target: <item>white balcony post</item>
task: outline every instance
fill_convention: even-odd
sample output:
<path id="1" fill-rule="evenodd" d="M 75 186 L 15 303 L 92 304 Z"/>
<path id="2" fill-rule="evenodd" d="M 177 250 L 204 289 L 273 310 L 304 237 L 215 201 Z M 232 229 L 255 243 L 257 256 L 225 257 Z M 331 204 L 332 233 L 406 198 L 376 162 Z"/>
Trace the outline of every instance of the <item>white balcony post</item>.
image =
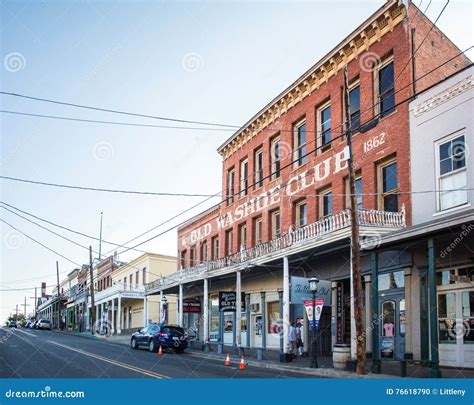
<path id="1" fill-rule="evenodd" d="M 123 318 L 121 302 L 121 297 L 119 293 L 118 300 L 118 329 L 117 334 L 121 334 L 122 328 L 122 324 Z"/>
<path id="2" fill-rule="evenodd" d="M 115 314 L 115 298 L 113 298 L 111 302 L 112 303 L 111 308 L 112 313 L 111 316 L 111 329 L 112 327 L 111 333 L 114 334 L 116 329 Z"/>
<path id="3" fill-rule="evenodd" d="M 283 326 L 283 343 L 284 345 L 283 350 L 285 354 L 289 352 L 289 329 L 290 323 L 289 314 L 290 308 L 289 301 L 290 297 L 289 286 L 289 261 L 287 255 L 283 259 L 283 312 L 282 316 Z"/>
<path id="4" fill-rule="evenodd" d="M 183 286 L 181 283 L 179 286 L 179 296 L 178 315 L 178 323 L 182 328 L 183 326 Z"/>
<path id="5" fill-rule="evenodd" d="M 235 326 L 236 334 L 236 346 L 237 350 L 240 350 L 241 344 L 241 273 L 239 269 L 236 273 L 236 328 Z"/>
<path id="6" fill-rule="evenodd" d="M 204 280 L 203 293 L 204 297 L 203 298 L 204 302 L 203 315 L 203 339 L 205 347 L 206 352 L 207 351 L 209 342 L 209 301 L 208 284 L 208 280 L 206 277 Z"/>
<path id="7" fill-rule="evenodd" d="M 144 327 L 146 327 L 148 323 L 148 300 L 147 296 L 144 296 L 143 301 L 143 306 L 144 304 L 143 310 L 143 314 L 144 318 L 143 323 Z"/>

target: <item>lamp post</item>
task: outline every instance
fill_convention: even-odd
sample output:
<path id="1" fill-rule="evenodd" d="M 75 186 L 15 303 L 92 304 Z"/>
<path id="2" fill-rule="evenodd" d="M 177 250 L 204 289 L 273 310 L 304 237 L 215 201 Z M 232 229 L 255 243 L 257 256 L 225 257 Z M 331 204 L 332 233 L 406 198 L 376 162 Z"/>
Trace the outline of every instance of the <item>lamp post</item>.
<path id="1" fill-rule="evenodd" d="M 312 328 L 312 347 L 311 351 L 312 353 L 312 357 L 311 361 L 310 368 L 318 368 L 317 359 L 317 352 L 316 331 L 315 308 L 315 303 L 317 288 L 319 281 L 317 278 L 313 277 L 308 280 L 309 288 L 312 293 L 312 323 L 313 321 Z"/>

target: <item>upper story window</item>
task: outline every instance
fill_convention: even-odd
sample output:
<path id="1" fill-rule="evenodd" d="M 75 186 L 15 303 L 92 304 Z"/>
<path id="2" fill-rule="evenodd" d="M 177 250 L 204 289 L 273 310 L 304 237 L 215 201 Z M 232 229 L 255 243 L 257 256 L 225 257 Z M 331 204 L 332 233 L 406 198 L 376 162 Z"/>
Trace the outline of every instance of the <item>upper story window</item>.
<path id="1" fill-rule="evenodd" d="M 379 206 L 381 210 L 392 212 L 398 212 L 398 190 L 397 161 L 393 159 L 378 165 L 378 184 Z"/>
<path id="2" fill-rule="evenodd" d="M 208 260 L 208 256 L 207 241 L 203 241 L 201 244 L 200 251 L 200 261 L 201 263 L 204 262 Z"/>
<path id="3" fill-rule="evenodd" d="M 133 285 L 133 274 L 130 274 L 129 277 L 129 283 L 131 289 Z"/>
<path id="4" fill-rule="evenodd" d="M 229 205 L 233 204 L 234 200 L 235 188 L 235 169 L 233 168 L 228 171 L 227 176 L 227 205 Z"/>
<path id="5" fill-rule="evenodd" d="M 275 179 L 280 177 L 281 161 L 281 141 L 279 137 L 276 137 L 271 140 L 270 148 L 271 168 L 271 180 Z"/>
<path id="6" fill-rule="evenodd" d="M 319 150 L 322 152 L 330 148 L 331 138 L 331 107 L 330 103 L 327 103 L 318 108 L 317 112 L 318 120 L 319 145 Z"/>
<path id="7" fill-rule="evenodd" d="M 255 218 L 254 223 L 254 229 L 255 241 L 255 245 L 261 244 L 263 240 L 263 222 L 262 217 L 257 217 L 259 218 Z"/>
<path id="8" fill-rule="evenodd" d="M 307 162 L 307 141 L 306 124 L 305 119 L 294 125 L 294 147 L 294 166 L 299 167 Z"/>
<path id="9" fill-rule="evenodd" d="M 395 110 L 395 100 L 394 77 L 394 66 L 393 59 L 390 58 L 379 66 L 377 70 L 378 103 L 378 111 L 381 117 L 389 114 Z"/>
<path id="10" fill-rule="evenodd" d="M 271 219 L 271 239 L 274 239 L 280 236 L 281 232 L 281 224 L 280 211 L 278 210 L 273 210 L 270 215 Z"/>
<path id="11" fill-rule="evenodd" d="M 240 195 L 243 196 L 247 195 L 248 185 L 248 160 L 247 158 L 240 162 Z"/>
<path id="12" fill-rule="evenodd" d="M 196 265 L 196 247 L 195 245 L 190 248 L 190 266 L 193 267 Z"/>
<path id="13" fill-rule="evenodd" d="M 360 86 L 361 85 L 357 84 L 349 90 L 349 102 L 351 122 L 351 128 L 353 132 L 358 132 L 360 125 Z"/>
<path id="14" fill-rule="evenodd" d="M 186 254 L 187 254 L 186 250 L 182 250 L 180 256 L 180 261 L 181 269 L 187 268 L 186 267 Z"/>
<path id="15" fill-rule="evenodd" d="M 301 227 L 306 225 L 307 223 L 307 207 L 306 200 L 298 201 L 295 205 L 295 224 L 297 227 Z"/>
<path id="16" fill-rule="evenodd" d="M 319 193 L 319 217 L 323 217 L 331 215 L 333 212 L 332 205 L 333 207 L 332 198 L 332 191 L 329 187 Z"/>
<path id="17" fill-rule="evenodd" d="M 219 240 L 218 236 L 216 236 L 212 238 L 212 259 L 215 260 L 219 258 Z"/>
<path id="18" fill-rule="evenodd" d="M 135 284 L 138 285 L 139 285 L 139 271 L 136 271 Z"/>
<path id="19" fill-rule="evenodd" d="M 255 182 L 254 187 L 255 189 L 259 188 L 263 186 L 263 149 L 259 149 L 255 152 L 254 159 Z"/>
<path id="20" fill-rule="evenodd" d="M 226 238 L 225 242 L 226 246 L 226 255 L 230 255 L 232 254 L 233 244 L 233 232 L 231 228 L 230 230 L 226 231 Z"/>
<path id="21" fill-rule="evenodd" d="M 239 228 L 239 239 L 240 237 L 239 244 L 239 248 L 247 249 L 247 227 L 246 223 L 243 223 Z"/>
<path id="22" fill-rule="evenodd" d="M 142 281 L 143 285 L 146 284 L 146 268 L 143 268 L 142 273 Z"/>
<path id="23" fill-rule="evenodd" d="M 437 173 L 438 177 L 437 182 L 437 186 L 440 192 L 438 206 L 440 211 L 456 207 L 467 203 L 467 181 L 466 154 L 465 135 L 456 134 L 449 139 L 437 144 L 437 152 L 438 164 Z"/>
<path id="24" fill-rule="evenodd" d="M 356 201 L 358 209 L 358 210 L 362 210 L 363 204 L 362 197 L 363 199 L 362 190 L 362 178 L 360 172 L 356 173 L 355 180 L 356 197 Z M 348 208 L 350 207 L 350 189 L 349 180 L 346 176 L 345 180 L 345 191 L 346 195 L 345 202 L 345 207 Z"/>

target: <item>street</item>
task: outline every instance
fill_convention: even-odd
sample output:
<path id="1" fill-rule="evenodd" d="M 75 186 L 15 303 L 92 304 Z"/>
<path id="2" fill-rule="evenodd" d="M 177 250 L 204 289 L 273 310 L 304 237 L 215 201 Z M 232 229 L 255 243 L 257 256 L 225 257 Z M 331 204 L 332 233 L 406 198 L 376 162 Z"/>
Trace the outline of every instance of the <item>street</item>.
<path id="1" fill-rule="evenodd" d="M 160 379 L 179 378 L 298 378 L 309 376 L 296 372 L 282 371 L 252 367 L 248 367 L 244 370 L 238 370 L 238 363 L 227 367 L 219 360 L 199 358 L 186 353 L 180 355 L 169 353 L 159 356 L 146 350 L 134 350 L 125 346 L 104 341 L 50 331 L 0 328 L 0 378 L 156 378 Z"/>

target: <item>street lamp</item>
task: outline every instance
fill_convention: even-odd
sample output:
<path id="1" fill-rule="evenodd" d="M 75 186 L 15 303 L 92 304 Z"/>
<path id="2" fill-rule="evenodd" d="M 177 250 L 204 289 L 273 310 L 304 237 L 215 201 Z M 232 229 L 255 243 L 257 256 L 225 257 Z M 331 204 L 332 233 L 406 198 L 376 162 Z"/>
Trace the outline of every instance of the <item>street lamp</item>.
<path id="1" fill-rule="evenodd" d="M 318 368 L 317 359 L 317 352 L 316 331 L 315 308 L 315 303 L 317 288 L 319 281 L 317 278 L 313 277 L 308 280 L 309 288 L 312 293 L 312 323 L 313 321 L 312 328 L 312 356 L 310 368 Z"/>

